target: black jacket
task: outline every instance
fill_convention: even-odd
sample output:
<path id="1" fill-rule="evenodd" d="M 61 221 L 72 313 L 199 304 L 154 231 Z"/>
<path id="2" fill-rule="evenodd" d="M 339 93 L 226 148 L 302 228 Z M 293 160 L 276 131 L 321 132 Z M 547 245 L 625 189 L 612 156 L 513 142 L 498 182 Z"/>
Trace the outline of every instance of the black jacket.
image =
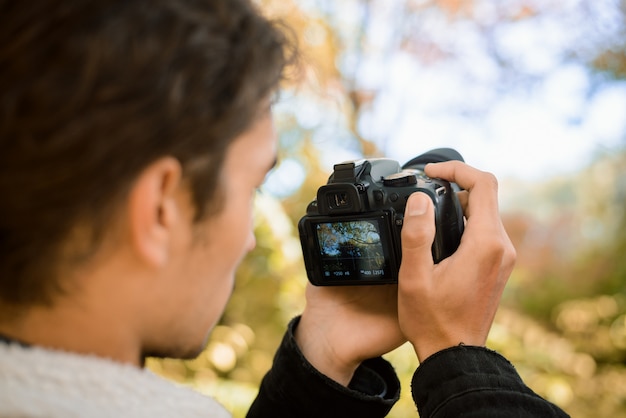
<path id="1" fill-rule="evenodd" d="M 431 356 L 419 366 L 412 379 L 412 395 L 421 417 L 568 417 L 565 412 L 537 395 L 525 385 L 510 362 L 495 352 L 481 347 L 459 346 L 444 350 Z M 399 398 L 400 384 L 392 366 L 382 358 L 368 360 L 358 368 L 353 379 L 347 388 L 321 374 L 309 364 L 296 345 L 293 333 L 300 319 L 296 318 L 289 325 L 288 330 L 276 354 L 272 368 L 263 379 L 259 393 L 248 413 L 247 418 L 271 417 L 275 418 L 310 417 L 352 417 L 367 418 L 384 417 Z"/>

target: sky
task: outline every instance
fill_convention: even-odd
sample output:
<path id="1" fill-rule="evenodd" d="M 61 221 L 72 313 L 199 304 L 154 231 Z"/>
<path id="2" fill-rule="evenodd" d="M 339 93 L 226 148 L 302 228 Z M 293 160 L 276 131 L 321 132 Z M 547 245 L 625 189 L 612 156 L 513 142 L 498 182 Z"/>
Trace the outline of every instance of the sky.
<path id="1" fill-rule="evenodd" d="M 457 149 L 470 164 L 495 173 L 498 177 L 537 180 L 553 176 L 573 173 L 589 164 L 592 159 L 600 153 L 608 152 L 626 143 L 626 82 L 614 83 L 602 87 L 586 98 L 587 78 L 583 67 L 572 65 L 556 70 L 535 88 L 528 92 L 506 94 L 494 101 L 480 118 L 446 111 L 449 101 L 448 97 L 463 91 L 463 86 L 456 82 L 453 71 L 412 71 L 401 68 L 397 77 L 392 78 L 398 90 L 395 97 L 408 97 L 400 92 L 408 78 L 421 80 L 410 87 L 419 90 L 419 94 L 428 98 L 413 104 L 396 125 L 395 134 L 385 144 L 385 155 L 402 161 L 408 156 L 433 148 L 445 146 Z M 392 105 L 387 103 L 369 120 L 362 120 L 364 125 L 373 130 L 392 124 L 393 112 L 386 112 Z"/>

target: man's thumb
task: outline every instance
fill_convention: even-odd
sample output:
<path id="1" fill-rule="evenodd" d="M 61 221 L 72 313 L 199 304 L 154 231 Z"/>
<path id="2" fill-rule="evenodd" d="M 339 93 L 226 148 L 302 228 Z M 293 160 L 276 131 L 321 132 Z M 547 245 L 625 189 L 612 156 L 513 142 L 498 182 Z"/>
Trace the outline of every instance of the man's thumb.
<path id="1" fill-rule="evenodd" d="M 432 200 L 428 195 L 422 192 L 415 192 L 409 198 L 405 210 L 405 216 L 401 235 L 403 258 L 402 264 L 408 263 L 413 266 L 424 263 L 427 266 L 433 264 L 431 248 L 434 240 L 435 232 L 434 209 Z"/>

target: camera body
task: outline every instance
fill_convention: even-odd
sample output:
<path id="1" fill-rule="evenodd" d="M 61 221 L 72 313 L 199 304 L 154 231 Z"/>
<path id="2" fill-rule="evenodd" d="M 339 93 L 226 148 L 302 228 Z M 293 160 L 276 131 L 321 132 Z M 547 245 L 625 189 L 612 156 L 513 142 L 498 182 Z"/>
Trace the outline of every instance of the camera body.
<path id="1" fill-rule="evenodd" d="M 452 254 L 459 245 L 464 226 L 462 209 L 455 192 L 459 190 L 456 184 L 426 176 L 423 170 L 425 163 L 452 160 L 464 161 L 459 153 L 448 148 L 430 151 L 415 158 L 401 167 L 397 161 L 383 158 L 357 160 L 336 164 L 327 184 L 318 188 L 317 197 L 308 206 L 306 215 L 299 221 L 298 227 L 308 279 L 316 286 L 389 284 L 397 283 L 401 256 L 401 243 L 400 239 L 407 199 L 412 193 L 419 192 L 427 194 L 434 202 L 436 231 L 432 249 L 433 259 L 437 263 Z"/>

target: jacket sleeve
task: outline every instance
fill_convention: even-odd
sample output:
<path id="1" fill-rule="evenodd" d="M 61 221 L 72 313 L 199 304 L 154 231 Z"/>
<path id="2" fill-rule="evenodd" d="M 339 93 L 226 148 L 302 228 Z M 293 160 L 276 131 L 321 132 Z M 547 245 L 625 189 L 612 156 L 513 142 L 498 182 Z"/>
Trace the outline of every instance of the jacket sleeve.
<path id="1" fill-rule="evenodd" d="M 425 360 L 415 372 L 412 382 L 412 394 L 421 418 L 440 417 L 567 417 L 568 415 L 558 407 L 542 398 L 525 385 L 511 363 L 499 354 L 486 348 L 461 345 L 438 352 Z"/>
<path id="2" fill-rule="evenodd" d="M 294 339 L 294 331 L 300 319 L 295 317 L 291 322 L 274 359 L 273 365 L 262 381 L 259 392 L 247 415 L 248 418 L 271 417 L 275 418 L 310 417 L 353 417 L 373 418 L 384 417 L 399 398 L 400 384 L 392 366 L 381 357 L 365 361 L 357 370 L 348 387 L 343 386 L 317 371 L 306 359 L 300 351 Z"/>

